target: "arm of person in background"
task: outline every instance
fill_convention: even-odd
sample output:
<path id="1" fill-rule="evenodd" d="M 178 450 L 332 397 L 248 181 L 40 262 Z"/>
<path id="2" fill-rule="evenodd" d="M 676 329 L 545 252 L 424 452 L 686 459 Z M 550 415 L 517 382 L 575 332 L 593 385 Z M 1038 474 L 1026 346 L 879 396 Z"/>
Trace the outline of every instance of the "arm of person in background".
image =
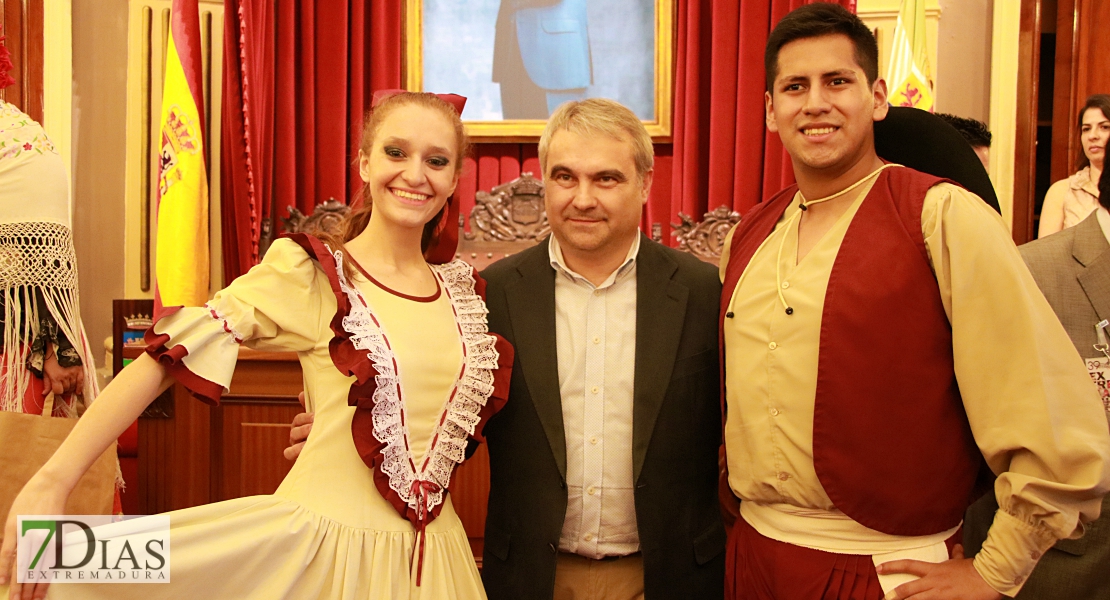
<path id="1" fill-rule="evenodd" d="M 34 290 L 34 301 L 37 306 L 34 314 L 38 315 L 38 329 L 32 340 L 26 366 L 31 373 L 44 380 L 43 397 L 52 392 L 57 396 L 74 392 L 79 396 L 85 392 L 83 384 L 85 374 L 80 354 L 61 329 L 50 311 L 40 290 Z"/>
<path id="2" fill-rule="evenodd" d="M 83 395 L 84 367 L 80 364 L 73 366 L 61 366 L 57 356 L 52 348 L 43 364 L 42 377 L 44 382 L 43 397 L 52 392 L 57 396 L 73 392 L 79 396 Z"/>
<path id="3" fill-rule="evenodd" d="M 1039 217 L 1038 238 L 1042 238 L 1062 230 L 1064 221 L 1064 201 L 1068 193 L 1069 185 L 1067 178 L 1054 183 L 1049 189 L 1046 194 Z"/>
<path id="4" fill-rule="evenodd" d="M 66 501 L 76 484 L 96 459 L 104 452 L 159 394 L 170 386 L 172 380 L 164 367 L 148 355 L 144 354 L 118 374 L 78 422 L 70 434 L 46 463 L 27 483 L 16 498 L 6 518 L 3 544 L 0 548 L 0 585 L 11 583 L 10 598 L 44 597 L 46 584 L 38 583 L 28 588 L 17 583 L 13 577 L 16 542 L 17 515 L 50 514 L 64 514 Z"/>

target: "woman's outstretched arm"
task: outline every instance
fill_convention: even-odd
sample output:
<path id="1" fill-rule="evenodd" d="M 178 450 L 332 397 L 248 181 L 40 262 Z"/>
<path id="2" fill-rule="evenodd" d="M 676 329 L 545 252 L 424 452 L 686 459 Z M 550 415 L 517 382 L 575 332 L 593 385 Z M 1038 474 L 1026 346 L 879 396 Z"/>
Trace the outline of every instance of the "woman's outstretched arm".
<path id="1" fill-rule="evenodd" d="M 17 538 L 16 531 L 16 516 L 22 514 L 63 514 L 67 498 L 82 476 L 111 443 L 132 423 L 153 400 L 173 382 L 162 365 L 144 353 L 114 378 L 78 422 L 70 434 L 54 454 L 23 488 L 6 517 L 3 545 L 0 549 L 0 585 L 8 583 L 11 577 L 12 598 L 19 598 L 17 586 L 12 578 Z M 23 597 L 29 597 L 25 589 Z"/>

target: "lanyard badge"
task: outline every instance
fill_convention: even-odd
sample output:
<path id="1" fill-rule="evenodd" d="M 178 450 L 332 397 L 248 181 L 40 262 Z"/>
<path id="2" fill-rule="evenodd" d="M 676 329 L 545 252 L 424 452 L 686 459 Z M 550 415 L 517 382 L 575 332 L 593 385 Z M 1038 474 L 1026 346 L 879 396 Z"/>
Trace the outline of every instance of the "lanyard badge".
<path id="1" fill-rule="evenodd" d="M 1100 394 L 1105 409 L 1110 413 L 1110 346 L 1107 339 L 1106 329 L 1110 324 L 1110 320 L 1103 320 L 1095 325 L 1097 339 L 1097 343 L 1092 346 L 1104 356 L 1084 360 L 1088 371 Z"/>

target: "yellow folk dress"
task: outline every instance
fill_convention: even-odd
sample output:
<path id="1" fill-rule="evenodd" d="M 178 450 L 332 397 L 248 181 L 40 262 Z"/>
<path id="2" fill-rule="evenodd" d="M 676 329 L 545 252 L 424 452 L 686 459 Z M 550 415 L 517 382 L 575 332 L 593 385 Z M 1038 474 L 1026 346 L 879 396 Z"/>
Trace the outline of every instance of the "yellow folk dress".
<path id="1" fill-rule="evenodd" d="M 475 291 L 474 270 L 462 261 L 432 266 L 441 290 L 432 298 L 402 297 L 360 276 L 351 284 L 341 273 L 342 253 L 331 255 L 319 241 L 306 237 L 276 240 L 261 264 L 220 292 L 206 307 L 185 308 L 159 320 L 148 334 L 155 356 L 194 393 L 213 400 L 230 381 L 240 343 L 261 350 L 297 351 L 303 371 L 308 408 L 316 412 L 313 431 L 294 467 L 273 495 L 248 497 L 171 512 L 170 584 L 54 584 L 49 598 L 228 598 L 459 599 L 486 598 L 466 534 L 445 489 L 470 437 L 480 438 L 481 425 L 504 401 L 508 369 L 498 370 L 498 362 L 511 365 L 512 351 L 485 331 L 485 304 Z M 425 524 L 422 567 L 419 540 L 412 516 L 423 508 L 439 515 Z M 414 482 L 432 482 L 424 495 L 413 494 Z"/>

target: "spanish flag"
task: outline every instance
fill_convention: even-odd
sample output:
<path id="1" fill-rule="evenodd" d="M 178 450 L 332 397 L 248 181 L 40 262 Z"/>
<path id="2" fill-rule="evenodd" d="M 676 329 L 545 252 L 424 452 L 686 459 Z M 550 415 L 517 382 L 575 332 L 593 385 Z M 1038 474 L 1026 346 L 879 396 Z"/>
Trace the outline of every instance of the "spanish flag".
<path id="1" fill-rule="evenodd" d="M 893 37 L 893 41 L 886 79 L 889 87 L 889 101 L 892 105 L 918 108 L 932 112 L 934 99 L 931 88 L 926 40 L 925 0 L 902 0 Z"/>
<path id="2" fill-rule="evenodd" d="M 207 302 L 209 282 L 209 194 L 206 167 L 201 47 L 198 0 L 173 0 L 166 56 L 160 124 L 161 140 L 156 249 L 156 303 L 160 306 L 199 306 Z"/>

